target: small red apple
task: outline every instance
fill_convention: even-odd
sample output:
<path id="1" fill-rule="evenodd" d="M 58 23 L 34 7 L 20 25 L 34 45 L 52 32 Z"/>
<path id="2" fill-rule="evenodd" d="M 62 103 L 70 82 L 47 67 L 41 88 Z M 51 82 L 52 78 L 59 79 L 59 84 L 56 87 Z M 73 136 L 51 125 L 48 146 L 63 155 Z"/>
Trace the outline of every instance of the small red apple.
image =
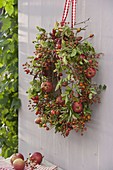
<path id="1" fill-rule="evenodd" d="M 79 113 L 83 110 L 83 107 L 81 102 L 75 102 L 72 104 L 72 108 L 74 112 Z"/>
<path id="2" fill-rule="evenodd" d="M 41 89 L 45 92 L 49 92 L 48 93 L 52 91 L 53 90 L 53 86 L 51 82 L 47 81 L 45 83 L 44 81 L 41 85 Z"/>
<path id="3" fill-rule="evenodd" d="M 18 158 L 22 158 L 20 159 L 24 160 L 24 158 L 23 154 L 19 153 L 15 153 L 10 157 L 10 161 L 12 165 L 15 159 L 16 160 Z"/>
<path id="4" fill-rule="evenodd" d="M 58 96 L 56 99 L 56 103 L 59 105 L 64 105 L 65 103 L 65 102 L 62 98 L 62 96 Z"/>
<path id="5" fill-rule="evenodd" d="M 51 110 L 51 115 L 55 115 L 56 113 L 56 111 L 55 110 Z"/>
<path id="6" fill-rule="evenodd" d="M 19 158 L 15 159 L 13 162 L 13 166 L 15 170 L 24 170 L 25 166 L 25 163 L 23 159 Z"/>
<path id="7" fill-rule="evenodd" d="M 83 54 L 81 54 L 80 57 L 81 59 L 85 59 L 87 57 Z"/>
<path id="8" fill-rule="evenodd" d="M 40 164 L 41 164 L 43 157 L 41 153 L 39 152 L 34 152 L 30 157 L 30 161 L 34 163 L 35 165 Z"/>
<path id="9" fill-rule="evenodd" d="M 42 121 L 41 117 L 37 117 L 35 120 L 36 125 L 37 124 L 40 124 Z"/>
<path id="10" fill-rule="evenodd" d="M 86 76 L 87 78 L 91 78 L 95 76 L 96 74 L 96 69 L 91 67 L 89 67 L 86 71 Z"/>
<path id="11" fill-rule="evenodd" d="M 40 115 L 41 113 L 40 109 L 39 111 L 38 109 L 35 113 L 36 115 Z"/>
<path id="12" fill-rule="evenodd" d="M 38 96 L 34 96 L 30 99 L 32 99 L 34 103 L 38 103 L 39 99 L 39 97 Z"/>
<path id="13" fill-rule="evenodd" d="M 56 43 L 56 48 L 59 49 L 61 49 L 61 44 L 59 42 L 57 45 Z"/>
<path id="14" fill-rule="evenodd" d="M 68 82 L 64 82 L 63 81 L 62 86 L 66 87 L 68 84 Z"/>

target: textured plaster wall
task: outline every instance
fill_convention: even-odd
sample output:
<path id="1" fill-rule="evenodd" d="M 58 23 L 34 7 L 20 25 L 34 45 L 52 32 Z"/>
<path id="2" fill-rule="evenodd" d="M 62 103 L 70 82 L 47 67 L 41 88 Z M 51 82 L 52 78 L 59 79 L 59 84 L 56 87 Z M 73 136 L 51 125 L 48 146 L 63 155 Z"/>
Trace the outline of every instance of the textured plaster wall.
<path id="1" fill-rule="evenodd" d="M 72 132 L 68 138 L 64 138 L 59 134 L 54 134 L 54 129 L 48 132 L 43 129 L 37 127 L 34 122 L 35 117 L 34 113 L 30 112 L 27 107 L 28 103 L 28 100 L 26 92 L 29 86 L 30 77 L 25 74 L 22 68 L 22 64 L 26 62 L 27 56 L 33 55 L 34 47 L 32 42 L 35 38 L 37 32 L 35 27 L 38 25 L 43 27 L 50 31 L 54 24 L 56 20 L 60 21 L 63 10 L 64 0 L 19 0 L 19 96 L 21 99 L 22 104 L 21 108 L 19 112 L 19 151 L 23 153 L 27 157 L 29 152 L 40 151 L 44 155 L 46 159 L 59 166 L 64 170 L 113 170 L 113 20 L 113 0 L 78 0 L 77 7 L 77 21 L 82 21 L 90 17 L 90 21 L 88 24 L 88 31 L 83 34 L 87 36 L 87 33 L 95 33 L 95 38 L 91 41 L 95 47 L 99 52 L 103 52 L 104 54 L 100 61 L 100 66 L 98 75 L 96 77 L 96 82 L 107 85 L 107 89 L 101 96 L 102 100 L 100 105 L 93 106 L 94 111 L 92 117 L 92 121 L 88 125 L 88 131 L 82 136 L 73 132 Z"/>

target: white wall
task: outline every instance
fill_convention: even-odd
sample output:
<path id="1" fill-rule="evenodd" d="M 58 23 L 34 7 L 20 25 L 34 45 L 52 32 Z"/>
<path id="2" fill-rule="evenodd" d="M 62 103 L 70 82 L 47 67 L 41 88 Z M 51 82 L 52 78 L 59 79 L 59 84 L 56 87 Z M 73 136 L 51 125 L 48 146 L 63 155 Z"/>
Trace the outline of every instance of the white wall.
<path id="1" fill-rule="evenodd" d="M 29 152 L 39 151 L 42 152 L 46 159 L 61 167 L 64 170 L 113 170 L 113 88 L 113 22 L 113 0 L 78 0 L 77 7 L 77 21 L 82 21 L 90 17 L 91 18 L 88 29 L 88 33 L 94 33 L 95 37 L 92 42 L 97 50 L 104 53 L 104 56 L 101 58 L 99 72 L 96 81 L 99 83 L 107 85 L 107 89 L 102 95 L 102 100 L 101 104 L 93 107 L 94 113 L 93 111 L 92 120 L 88 125 L 88 131 L 82 136 L 73 132 L 72 132 L 68 138 L 64 138 L 59 134 L 54 134 L 54 129 L 48 132 L 43 129 L 38 128 L 36 124 L 34 123 L 35 115 L 29 111 L 27 106 L 28 102 L 26 91 L 29 86 L 30 77 L 25 74 L 21 65 L 26 62 L 27 56 L 33 55 L 34 47 L 32 42 L 35 38 L 37 32 L 35 27 L 38 25 L 44 27 L 49 31 L 53 26 L 56 20 L 60 21 L 63 10 L 64 0 L 19 0 L 19 95 L 22 102 L 22 106 L 19 113 L 19 151 L 23 153 L 27 157 Z"/>

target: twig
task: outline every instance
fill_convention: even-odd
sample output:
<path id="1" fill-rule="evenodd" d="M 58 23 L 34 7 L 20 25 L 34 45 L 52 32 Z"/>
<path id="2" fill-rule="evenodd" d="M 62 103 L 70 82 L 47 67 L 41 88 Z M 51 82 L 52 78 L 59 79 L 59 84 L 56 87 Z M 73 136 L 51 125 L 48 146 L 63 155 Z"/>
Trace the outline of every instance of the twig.
<path id="1" fill-rule="evenodd" d="M 75 25 L 77 25 L 85 23 L 91 19 L 89 17 L 88 19 L 79 23 L 75 23 Z"/>

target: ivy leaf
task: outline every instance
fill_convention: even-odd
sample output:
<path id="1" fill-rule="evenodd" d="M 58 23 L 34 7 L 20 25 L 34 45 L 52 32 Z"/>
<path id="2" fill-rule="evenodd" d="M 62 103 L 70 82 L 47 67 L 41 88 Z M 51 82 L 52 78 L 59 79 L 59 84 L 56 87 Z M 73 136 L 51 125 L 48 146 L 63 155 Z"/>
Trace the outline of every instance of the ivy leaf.
<path id="1" fill-rule="evenodd" d="M 3 66 L 0 68 L 0 74 L 3 73 L 6 68 L 7 67 Z M 0 64 L 1 64 L 1 63 L 0 62 Z"/>
<path id="2" fill-rule="evenodd" d="M 2 26 L 1 31 L 5 31 L 11 27 L 11 22 L 10 18 L 3 18 L 2 21 Z"/>
<path id="3" fill-rule="evenodd" d="M 18 42 L 18 34 L 16 33 L 14 33 L 12 38 L 13 40 Z"/>
<path id="4" fill-rule="evenodd" d="M 0 8 L 4 7 L 6 4 L 6 0 L 0 0 Z"/>
<path id="5" fill-rule="evenodd" d="M 13 2 L 16 0 L 5 0 L 8 2 L 13 5 L 14 4 L 17 2 Z"/>
<path id="6" fill-rule="evenodd" d="M 12 4 L 8 3 L 7 3 L 5 7 L 5 9 L 9 15 L 12 15 L 13 11 L 14 13 L 14 8 Z"/>
<path id="7" fill-rule="evenodd" d="M 21 104 L 20 99 L 16 98 L 14 98 L 12 102 L 11 107 L 11 108 L 15 107 L 13 108 L 18 109 L 19 108 Z"/>

